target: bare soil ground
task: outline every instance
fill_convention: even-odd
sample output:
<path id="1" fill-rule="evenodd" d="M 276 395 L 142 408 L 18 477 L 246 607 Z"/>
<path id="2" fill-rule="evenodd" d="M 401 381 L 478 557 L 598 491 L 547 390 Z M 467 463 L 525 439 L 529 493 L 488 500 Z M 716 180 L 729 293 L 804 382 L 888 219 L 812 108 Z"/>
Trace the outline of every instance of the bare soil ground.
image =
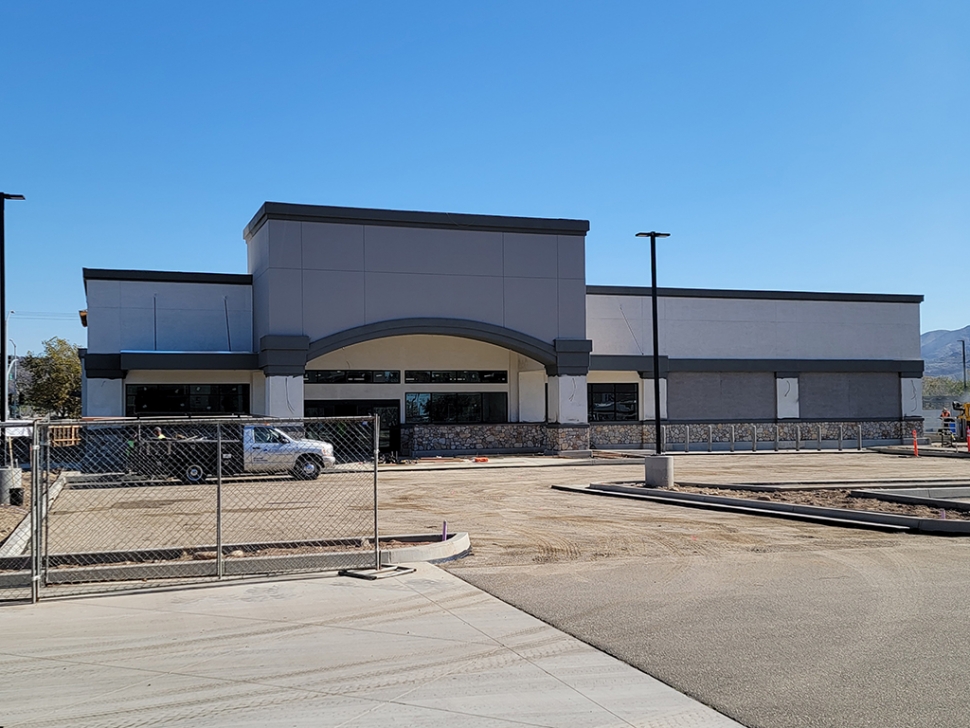
<path id="1" fill-rule="evenodd" d="M 15 529 L 22 519 L 28 516 L 30 507 L 31 490 L 30 473 L 25 471 L 22 477 L 22 486 L 24 490 L 24 501 L 22 506 L 4 506 L 0 505 L 0 545 L 4 541 L 7 536 Z"/>

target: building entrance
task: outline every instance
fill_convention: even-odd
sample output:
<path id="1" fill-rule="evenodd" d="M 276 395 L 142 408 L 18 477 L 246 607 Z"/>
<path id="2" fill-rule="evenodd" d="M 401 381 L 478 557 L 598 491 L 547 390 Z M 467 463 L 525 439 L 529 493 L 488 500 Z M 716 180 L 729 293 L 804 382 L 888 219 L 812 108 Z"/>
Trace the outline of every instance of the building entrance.
<path id="1" fill-rule="evenodd" d="M 376 415 L 380 417 L 379 448 L 382 453 L 400 452 L 400 402 L 396 400 L 305 400 L 304 405 L 304 416 L 309 417 L 348 417 Z"/>

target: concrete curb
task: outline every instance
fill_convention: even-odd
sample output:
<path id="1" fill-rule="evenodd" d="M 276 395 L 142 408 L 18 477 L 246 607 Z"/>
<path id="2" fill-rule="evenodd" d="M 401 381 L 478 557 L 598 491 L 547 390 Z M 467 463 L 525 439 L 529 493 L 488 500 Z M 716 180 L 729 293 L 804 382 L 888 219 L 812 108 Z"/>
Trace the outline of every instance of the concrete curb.
<path id="1" fill-rule="evenodd" d="M 15 529 L 7 538 L 0 547 L 0 558 L 5 557 L 22 555 L 26 552 L 31 540 L 31 511 L 28 512 Z M 67 482 L 68 476 L 75 473 L 62 472 L 48 490 L 47 506 L 51 506 Z M 31 492 L 31 498 L 36 497 Z"/>
<path id="2" fill-rule="evenodd" d="M 551 486 L 555 489 L 581 493 L 622 497 L 711 509 L 812 521 L 829 525 L 897 531 L 910 531 L 940 535 L 970 535 L 970 521 L 925 519 L 893 514 L 782 503 L 669 491 L 612 484 L 591 484 L 585 488 L 566 486 Z"/>
<path id="3" fill-rule="evenodd" d="M 52 569 L 47 572 L 46 583 L 52 585 L 63 584 L 142 580 L 154 580 L 216 577 L 216 564 L 214 560 L 153 563 L 111 563 L 73 568 Z M 372 552 L 332 552 L 317 554 L 297 554 L 273 556 L 224 559 L 224 576 L 279 575 L 283 573 L 330 571 L 346 568 L 354 558 L 371 560 L 361 566 L 373 565 Z M 423 561 L 435 564 L 462 558 L 471 551 L 470 537 L 466 531 L 453 534 L 445 541 L 381 550 L 381 562 L 388 565 Z M 30 574 L 26 571 L 0 574 L 0 588 L 14 588 L 30 585 Z M 382 537 L 382 539 L 403 541 L 436 538 L 426 533 Z"/>
<path id="4" fill-rule="evenodd" d="M 970 452 L 956 450 L 951 451 L 936 449 L 926 446 L 924 448 L 924 443 L 920 442 L 920 446 L 919 457 L 966 458 L 970 458 Z M 872 448 L 875 452 L 905 457 L 913 457 L 912 445 L 898 445 L 894 446 Z"/>
<path id="5" fill-rule="evenodd" d="M 954 487 L 949 489 L 939 488 L 913 488 L 903 492 L 899 492 L 879 489 L 857 490 L 849 491 L 851 496 L 910 505 L 923 505 L 935 508 L 965 512 L 970 512 L 970 503 L 951 500 L 947 498 L 962 497 L 970 497 L 970 487 Z"/>
<path id="6" fill-rule="evenodd" d="M 389 564 L 399 564 L 413 562 L 425 562 L 436 564 L 459 559 L 469 554 L 471 550 L 470 538 L 467 532 L 459 532 L 450 536 L 448 540 L 435 543 L 401 547 L 382 551 L 382 563 Z M 410 536 L 388 537 L 386 538 L 413 539 L 419 536 L 409 535 Z M 419 537 L 427 537 L 423 535 Z"/>

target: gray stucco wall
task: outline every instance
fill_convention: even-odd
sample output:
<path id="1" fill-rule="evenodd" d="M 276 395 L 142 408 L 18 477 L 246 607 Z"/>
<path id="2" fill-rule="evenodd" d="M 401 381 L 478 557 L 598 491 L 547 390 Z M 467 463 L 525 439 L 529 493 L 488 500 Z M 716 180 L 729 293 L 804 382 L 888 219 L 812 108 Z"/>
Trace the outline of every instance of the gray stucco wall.
<path id="1" fill-rule="evenodd" d="M 252 351 L 253 334 L 252 295 L 250 286 L 213 283 L 87 279 L 88 341 L 87 348 L 90 353 L 116 353 L 122 351 Z"/>
<path id="2" fill-rule="evenodd" d="M 899 375 L 890 373 L 802 373 L 799 378 L 799 394 L 800 416 L 804 418 L 856 418 L 901 417 L 901 391 Z"/>
<path id="3" fill-rule="evenodd" d="M 775 377 L 773 373 L 755 372 L 671 372 L 667 381 L 667 405 L 668 415 L 671 420 L 717 420 L 770 419 L 775 417 Z"/>
<path id="4" fill-rule="evenodd" d="M 247 240 L 255 310 L 255 341 L 268 334 L 305 335 L 314 340 L 336 332 L 379 321 L 415 317 L 446 317 L 481 321 L 516 330 L 550 343 L 557 338 L 582 339 L 586 338 L 585 236 L 495 231 L 439 229 L 269 219 Z"/>

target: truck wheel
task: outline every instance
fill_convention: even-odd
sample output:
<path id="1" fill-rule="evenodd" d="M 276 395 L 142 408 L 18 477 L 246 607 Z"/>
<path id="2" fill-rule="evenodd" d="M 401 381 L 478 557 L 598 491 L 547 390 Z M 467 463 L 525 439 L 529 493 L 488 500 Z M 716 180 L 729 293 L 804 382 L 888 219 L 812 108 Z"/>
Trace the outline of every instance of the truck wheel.
<path id="1" fill-rule="evenodd" d="M 311 456 L 304 456 L 299 458 L 293 471 L 293 475 L 298 479 L 309 480 L 313 480 L 318 478 L 322 470 L 322 465 L 319 460 Z"/>
<path id="2" fill-rule="evenodd" d="M 204 482 L 206 478 L 206 474 L 204 468 L 200 465 L 194 463 L 190 463 L 183 468 L 181 472 L 181 478 L 184 483 L 191 484 L 196 484 Z"/>

